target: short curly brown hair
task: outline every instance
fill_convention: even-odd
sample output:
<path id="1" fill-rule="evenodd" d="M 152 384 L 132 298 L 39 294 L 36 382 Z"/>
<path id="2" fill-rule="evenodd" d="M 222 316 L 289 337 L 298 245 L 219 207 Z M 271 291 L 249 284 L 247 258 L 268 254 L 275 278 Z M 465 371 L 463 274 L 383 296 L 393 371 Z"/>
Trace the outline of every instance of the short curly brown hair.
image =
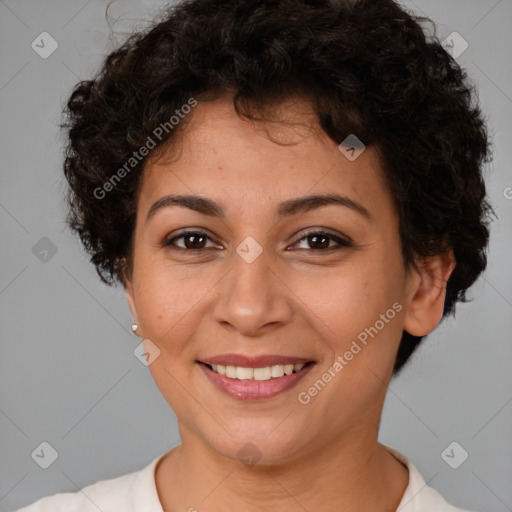
<path id="1" fill-rule="evenodd" d="M 187 0 L 167 8 L 149 28 L 133 33 L 120 47 L 109 54 L 93 79 L 77 83 L 66 105 L 62 126 L 68 130 L 64 172 L 70 187 L 67 197 L 69 207 L 68 224 L 79 236 L 102 280 L 109 284 L 123 280 L 120 262 L 130 257 L 136 214 L 136 194 L 145 161 L 155 150 L 142 157 L 137 152 L 153 134 L 191 99 L 210 101 L 229 92 L 239 115 L 253 120 L 252 113 L 296 95 L 305 95 L 313 103 L 322 129 L 337 144 L 353 133 L 367 145 L 375 145 L 399 214 L 401 244 L 405 264 L 414 266 L 423 257 L 453 250 L 457 265 L 449 279 L 443 317 L 455 311 L 455 302 L 466 302 L 466 292 L 486 266 L 489 206 L 482 174 L 483 163 L 489 161 L 490 147 L 484 120 L 465 72 L 445 50 L 435 33 L 427 37 L 421 23 L 430 19 L 413 15 L 391 0 Z M 402 368 L 422 339 L 404 331 L 394 369 L 394 375 Z M 182 124 L 162 132 L 157 146 L 175 141 Z M 112 176 L 137 153 L 139 161 L 113 185 Z"/>

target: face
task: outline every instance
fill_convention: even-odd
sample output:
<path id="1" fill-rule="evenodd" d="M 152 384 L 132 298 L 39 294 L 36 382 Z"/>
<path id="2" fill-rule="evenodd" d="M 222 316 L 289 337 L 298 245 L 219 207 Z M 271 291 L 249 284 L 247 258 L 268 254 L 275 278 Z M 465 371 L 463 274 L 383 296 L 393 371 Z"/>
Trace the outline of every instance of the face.
<path id="1" fill-rule="evenodd" d="M 160 355 L 148 366 L 159 389 L 177 416 L 182 442 L 194 442 L 234 460 L 251 448 L 267 463 L 290 460 L 346 439 L 357 439 L 376 434 L 386 387 L 404 326 L 419 325 L 413 304 L 426 284 L 417 273 L 406 273 L 401 255 L 397 213 L 379 170 L 379 160 L 371 146 L 351 162 L 318 127 L 307 101 L 283 103 L 281 112 L 292 124 L 253 124 L 236 116 L 230 97 L 198 105 L 191 114 L 177 150 L 146 163 L 138 200 L 132 271 L 126 283 L 127 297 L 141 337 L 150 352 L 157 346 Z M 203 363 L 209 362 L 229 366 L 274 367 L 275 377 L 267 380 L 273 369 L 251 372 L 252 380 L 237 380 L 214 372 Z M 299 372 L 281 377 L 285 361 L 307 363 Z M 215 204 L 193 201 L 179 203 L 171 199 L 184 195 L 197 196 Z M 339 196 L 338 201 L 304 201 L 305 196 Z"/>

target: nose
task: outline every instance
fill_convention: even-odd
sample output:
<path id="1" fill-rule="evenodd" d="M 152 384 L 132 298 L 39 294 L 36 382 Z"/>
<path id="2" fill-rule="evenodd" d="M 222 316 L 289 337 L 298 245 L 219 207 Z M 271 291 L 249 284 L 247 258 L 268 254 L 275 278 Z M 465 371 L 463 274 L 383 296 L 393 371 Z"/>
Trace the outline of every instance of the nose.
<path id="1" fill-rule="evenodd" d="M 236 253 L 232 255 L 230 271 L 220 283 L 219 295 L 215 303 L 213 310 L 214 319 L 225 328 L 232 331 L 237 331 L 241 334 L 248 337 L 256 337 L 290 322 L 293 314 L 293 294 L 283 281 L 278 275 L 278 271 L 264 250 L 255 260 L 249 263 Z"/>

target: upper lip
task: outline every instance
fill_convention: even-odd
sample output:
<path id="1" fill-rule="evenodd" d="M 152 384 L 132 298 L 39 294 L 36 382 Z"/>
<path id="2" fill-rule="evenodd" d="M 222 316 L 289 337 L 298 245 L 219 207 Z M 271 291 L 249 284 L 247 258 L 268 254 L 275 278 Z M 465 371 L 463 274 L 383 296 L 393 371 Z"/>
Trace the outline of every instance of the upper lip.
<path id="1" fill-rule="evenodd" d="M 233 366 L 253 368 L 267 367 L 267 366 L 291 364 L 304 364 L 313 360 L 312 359 L 281 355 L 272 355 L 250 356 L 232 353 L 230 354 L 223 354 L 205 358 L 197 361 L 210 365 L 217 364 L 228 366 Z"/>

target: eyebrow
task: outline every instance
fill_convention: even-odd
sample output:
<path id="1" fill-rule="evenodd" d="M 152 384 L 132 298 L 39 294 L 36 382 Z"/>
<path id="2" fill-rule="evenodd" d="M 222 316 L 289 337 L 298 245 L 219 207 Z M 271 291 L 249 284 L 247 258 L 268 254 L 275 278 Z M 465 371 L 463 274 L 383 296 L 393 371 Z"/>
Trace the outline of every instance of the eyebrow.
<path id="1" fill-rule="evenodd" d="M 325 194 L 321 195 L 310 195 L 287 200 L 279 204 L 278 211 L 278 217 L 282 218 L 309 211 L 328 205 L 336 205 L 345 207 L 357 213 L 369 221 L 373 220 L 372 215 L 364 206 L 348 197 L 335 194 Z M 219 203 L 211 199 L 195 195 L 166 195 L 155 202 L 150 208 L 146 217 L 146 223 L 154 216 L 157 211 L 165 207 L 176 206 L 187 208 L 207 216 L 216 217 L 223 219 L 227 218 L 224 207 Z"/>

